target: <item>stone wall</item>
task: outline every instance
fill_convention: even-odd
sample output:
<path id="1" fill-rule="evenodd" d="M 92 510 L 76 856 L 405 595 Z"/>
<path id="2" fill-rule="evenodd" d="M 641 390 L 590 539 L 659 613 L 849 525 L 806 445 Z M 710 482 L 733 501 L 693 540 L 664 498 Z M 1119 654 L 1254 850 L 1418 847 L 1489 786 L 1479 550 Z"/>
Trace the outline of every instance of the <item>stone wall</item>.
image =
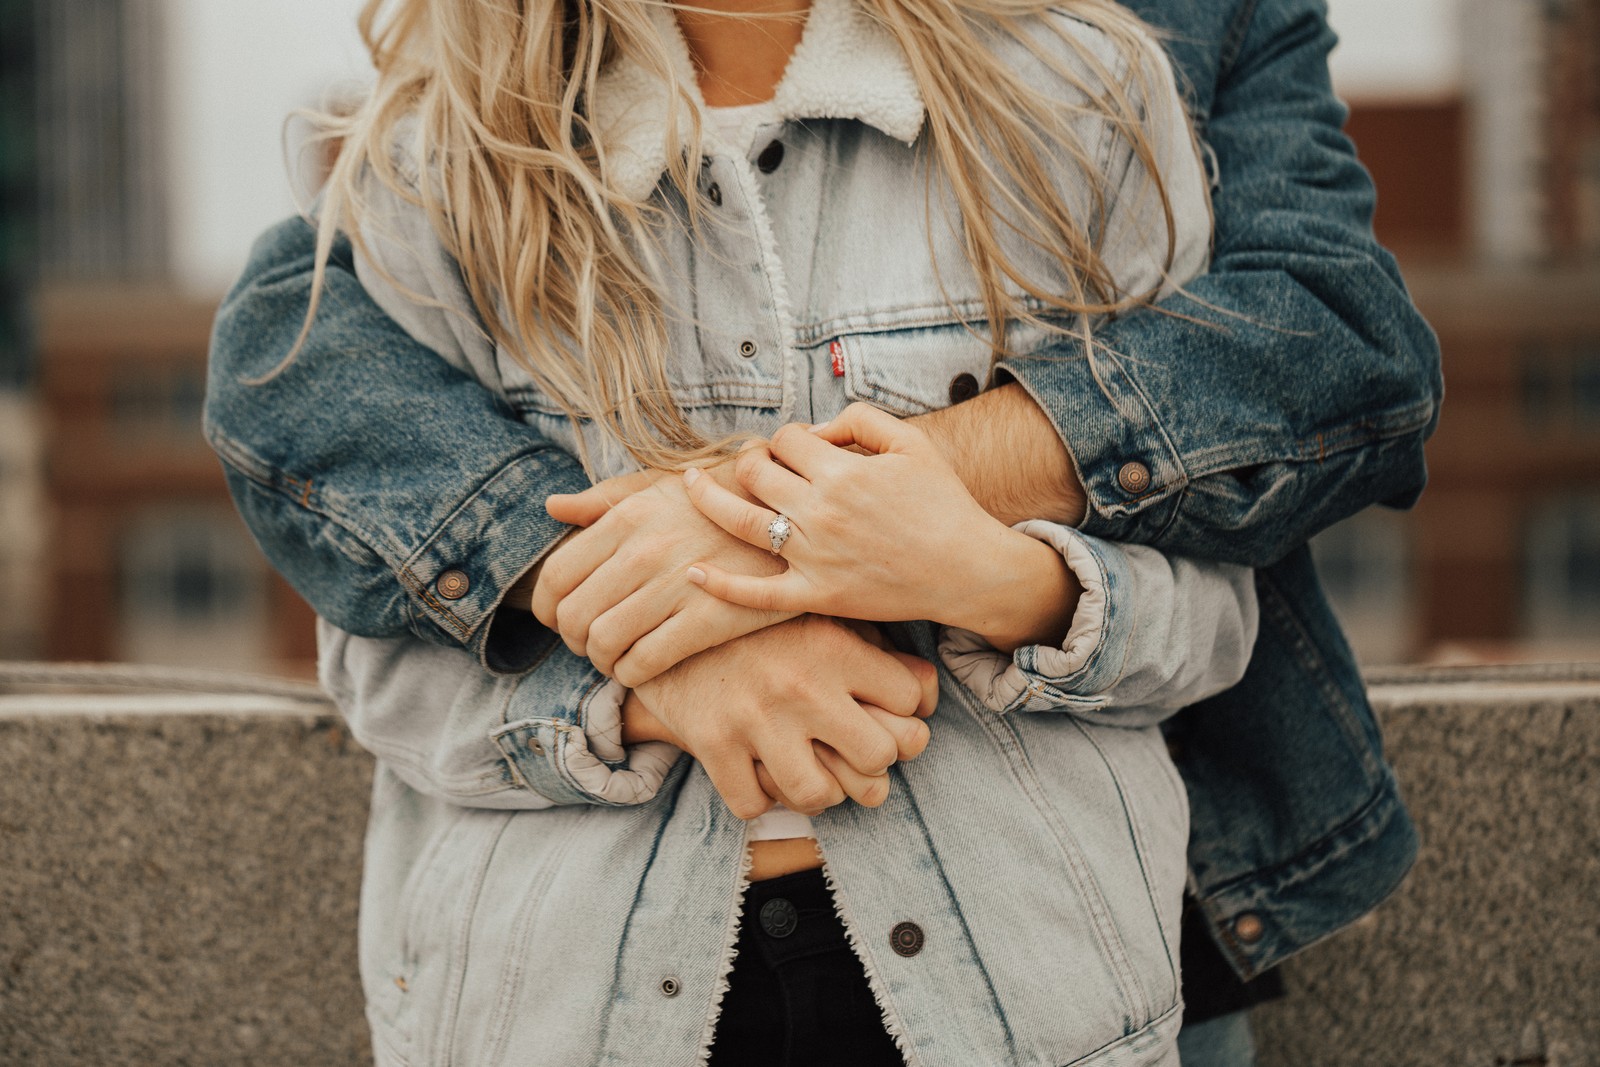
<path id="1" fill-rule="evenodd" d="M 0 1065 L 231 1065 L 317 1067 L 369 1062 L 354 960 L 354 924 L 370 763 L 313 688 L 227 675 L 0 666 Z M 1600 1067 L 1600 667 L 1391 673 L 1373 681 L 1396 765 L 1426 841 L 1417 869 L 1399 893 L 1372 917 L 1286 966 L 1293 997 L 1258 1012 L 1263 1067 Z"/>

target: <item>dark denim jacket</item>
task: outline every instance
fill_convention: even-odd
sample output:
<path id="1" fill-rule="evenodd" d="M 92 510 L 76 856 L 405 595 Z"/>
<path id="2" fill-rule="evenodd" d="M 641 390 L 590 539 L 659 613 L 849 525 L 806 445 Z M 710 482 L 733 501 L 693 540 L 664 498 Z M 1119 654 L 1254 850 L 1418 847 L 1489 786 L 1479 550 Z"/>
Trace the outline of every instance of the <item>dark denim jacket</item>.
<path id="1" fill-rule="evenodd" d="M 1103 391 L 1080 358 L 1022 357 L 1004 365 L 1051 415 L 1076 459 L 1091 503 L 1082 528 L 1091 535 L 1259 567 L 1260 638 L 1242 683 L 1177 717 L 1170 733 L 1192 802 L 1191 886 L 1222 949 L 1242 976 L 1255 974 L 1362 915 L 1395 887 L 1415 856 L 1416 838 L 1380 749 L 1378 730 L 1352 658 L 1321 593 L 1303 540 L 1370 503 L 1411 504 L 1423 484 L 1422 442 L 1434 426 L 1441 389 L 1437 345 L 1371 231 L 1372 185 L 1339 130 L 1345 113 L 1329 87 L 1325 59 L 1333 41 L 1320 0 L 1134 0 L 1127 5 L 1163 29 L 1215 163 L 1216 244 L 1211 271 L 1172 302 L 1189 317 L 1137 314 L 1105 326 L 1099 336 L 1124 358 Z M 274 367 L 294 343 L 312 281 L 312 232 L 294 220 L 267 233 L 217 319 L 206 425 L 241 511 L 275 565 L 337 627 L 370 637 L 405 634 L 475 649 L 492 670 L 517 671 L 537 660 L 551 638 L 524 615 L 494 612 L 508 584 L 564 530 L 543 512 L 543 496 L 588 484 L 576 462 L 514 417 L 495 396 L 418 345 L 371 302 L 355 279 L 348 247 L 336 248 L 318 321 L 292 369 L 258 387 L 242 382 Z M 445 598 L 434 584 L 447 569 L 468 575 L 466 595 Z M 1150 472 L 1148 480 L 1118 477 L 1134 461 Z"/>

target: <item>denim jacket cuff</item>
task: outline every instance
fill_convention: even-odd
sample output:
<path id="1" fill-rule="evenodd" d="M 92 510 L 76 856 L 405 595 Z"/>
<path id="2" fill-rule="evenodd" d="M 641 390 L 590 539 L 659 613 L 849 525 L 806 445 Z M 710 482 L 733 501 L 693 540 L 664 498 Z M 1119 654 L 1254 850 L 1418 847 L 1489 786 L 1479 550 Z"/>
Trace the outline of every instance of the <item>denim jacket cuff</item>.
<path id="1" fill-rule="evenodd" d="M 1116 548 L 1058 524 L 1033 519 L 1013 527 L 1058 549 L 1083 589 L 1062 646 L 1030 645 L 1021 647 L 1008 657 L 972 632 L 954 628 L 945 629 L 939 644 L 941 658 L 954 676 L 995 712 L 1099 709 L 1107 704 L 1105 692 L 1117 679 L 1132 630 L 1132 615 L 1116 610 L 1114 593 L 1132 588 L 1126 557 Z"/>
<path id="2" fill-rule="evenodd" d="M 589 480 L 575 459 L 555 448 L 545 448 L 513 458 L 464 501 L 400 569 L 400 579 L 407 592 L 412 611 L 473 652 L 490 671 L 510 675 L 527 669 L 541 654 L 551 635 L 535 620 L 512 611 L 495 616 L 509 587 L 570 528 L 547 515 L 543 500 L 552 493 L 577 493 L 589 487 Z"/>
<path id="3" fill-rule="evenodd" d="M 1018 382 L 1049 417 L 1071 457 L 1086 497 L 1086 512 L 1075 525 L 1094 536 L 1118 542 L 1151 543 L 1175 519 L 1188 478 L 1178 452 L 1142 389 L 1116 353 L 1098 345 L 1091 358 L 1077 341 L 1064 340 L 1035 352 L 1004 359 L 996 369 Z"/>
<path id="4" fill-rule="evenodd" d="M 950 630 L 941 641 L 941 656 L 952 672 L 993 711 L 1063 710 L 1104 724 L 1132 727 L 1155 724 L 1181 708 L 1233 686 L 1244 673 L 1255 640 L 1258 616 L 1252 571 L 1244 567 L 1168 555 L 1146 546 L 1112 544 L 1060 524 L 1033 519 L 1015 528 L 1056 548 L 1084 589 L 1062 646 L 1024 645 L 1008 657 L 984 644 L 975 634 Z"/>
<path id="5" fill-rule="evenodd" d="M 521 686 L 508 708 L 508 722 L 492 735 L 517 783 L 559 804 L 637 805 L 653 799 L 681 752 L 666 742 L 646 742 L 624 746 L 621 740 L 621 709 L 627 690 L 614 680 L 598 677 L 577 702 L 570 718 L 550 715 L 550 707 L 533 686 Z"/>

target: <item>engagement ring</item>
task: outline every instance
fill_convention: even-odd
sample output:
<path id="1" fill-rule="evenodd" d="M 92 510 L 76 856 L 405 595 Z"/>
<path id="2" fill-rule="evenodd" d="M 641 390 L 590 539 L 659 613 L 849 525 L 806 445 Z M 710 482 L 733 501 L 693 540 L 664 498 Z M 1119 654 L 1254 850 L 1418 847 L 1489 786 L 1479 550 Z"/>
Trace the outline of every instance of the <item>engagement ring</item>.
<path id="1" fill-rule="evenodd" d="M 792 525 L 786 516 L 780 514 L 768 525 L 768 530 L 771 552 L 775 555 L 781 554 L 781 549 L 792 533 Z"/>

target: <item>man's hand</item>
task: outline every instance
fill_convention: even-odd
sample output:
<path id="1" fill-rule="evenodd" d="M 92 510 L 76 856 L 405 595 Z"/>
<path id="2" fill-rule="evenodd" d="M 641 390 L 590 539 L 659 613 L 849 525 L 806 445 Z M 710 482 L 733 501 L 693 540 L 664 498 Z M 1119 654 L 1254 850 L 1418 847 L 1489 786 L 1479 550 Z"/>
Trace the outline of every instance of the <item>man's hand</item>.
<path id="1" fill-rule="evenodd" d="M 608 480 L 579 495 L 551 497 L 546 507 L 554 519 L 588 527 L 568 537 L 542 561 L 532 590 L 531 609 L 540 620 L 560 634 L 573 653 L 589 658 L 598 669 L 633 689 L 690 656 L 794 616 L 797 612 L 762 611 L 731 604 L 709 595 L 687 580 L 688 567 L 708 559 L 738 575 L 767 575 L 783 568 L 768 552 L 742 543 L 720 530 L 690 505 L 679 477 L 650 472 Z M 731 471 L 713 469 L 707 477 L 732 477 Z"/>
<path id="2" fill-rule="evenodd" d="M 921 718 L 931 714 L 937 705 L 937 673 L 932 664 L 907 654 L 877 648 L 847 626 L 830 619 L 806 616 L 770 627 L 692 657 L 635 690 L 624 707 L 624 741 L 666 740 L 699 759 L 734 815 L 748 820 L 769 809 L 775 798 L 794 810 L 810 815 L 850 798 L 871 807 L 887 798 L 887 769 L 894 761 L 912 759 L 925 749 L 930 733 Z"/>

